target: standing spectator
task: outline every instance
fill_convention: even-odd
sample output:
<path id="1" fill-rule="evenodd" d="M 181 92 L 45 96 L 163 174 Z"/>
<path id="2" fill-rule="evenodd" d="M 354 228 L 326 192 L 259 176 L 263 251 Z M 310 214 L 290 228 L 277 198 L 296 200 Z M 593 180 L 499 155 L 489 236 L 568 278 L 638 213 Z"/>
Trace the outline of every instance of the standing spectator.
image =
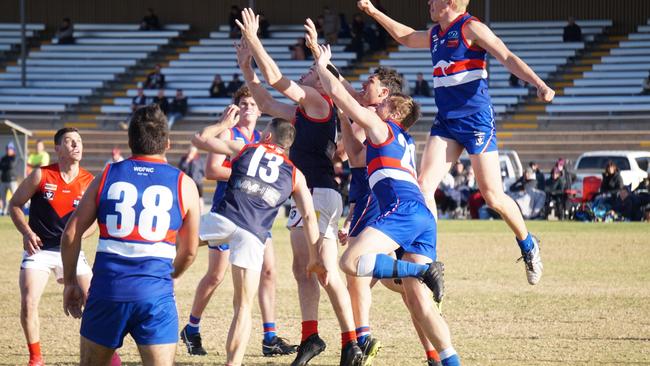
<path id="1" fill-rule="evenodd" d="M 205 172 L 203 160 L 198 152 L 197 148 L 191 145 L 187 153 L 179 160 L 178 168 L 190 177 L 195 183 L 198 189 L 200 210 L 202 213 L 204 204 L 203 199 L 203 180 L 205 176 Z"/>
<path id="2" fill-rule="evenodd" d="M 36 142 L 36 152 L 32 153 L 28 157 L 27 164 L 30 170 L 38 167 L 45 166 L 49 165 L 50 159 L 49 153 L 45 149 L 44 142 L 39 138 Z"/>
<path id="3" fill-rule="evenodd" d="M 160 108 L 162 112 L 166 115 L 169 113 L 169 103 L 166 97 L 165 96 L 165 90 L 161 88 L 158 92 L 157 96 L 153 98 L 153 104 L 157 104 Z"/>
<path id="4" fill-rule="evenodd" d="M 7 190 L 10 190 L 13 195 L 17 187 L 16 174 L 15 170 L 17 163 L 15 153 L 15 147 L 12 141 L 6 145 L 6 155 L 0 159 L 0 203 L 2 204 L 1 215 L 6 215 L 8 211 Z"/>
<path id="5" fill-rule="evenodd" d="M 421 72 L 417 74 L 417 78 L 415 83 L 415 87 L 413 91 L 413 96 L 430 97 L 431 97 L 431 92 L 430 87 L 428 83 L 424 78 L 422 73 Z"/>
<path id="6" fill-rule="evenodd" d="M 187 113 L 188 107 L 187 101 L 187 97 L 183 95 L 183 89 L 177 89 L 175 97 L 170 104 L 169 108 L 168 123 L 170 131 L 176 121 L 180 121 Z"/>
<path id="7" fill-rule="evenodd" d="M 159 19 L 155 13 L 153 8 L 148 8 L 147 11 L 147 15 L 144 16 L 140 24 L 140 30 L 157 30 L 161 29 L 161 25 Z"/>
<path id="8" fill-rule="evenodd" d="M 575 23 L 575 19 L 569 16 L 568 23 L 564 28 L 563 35 L 563 42 L 582 42 L 582 34 L 580 26 Z"/>
<path id="9" fill-rule="evenodd" d="M 529 162 L 529 167 L 534 171 L 537 182 L 537 189 L 544 191 L 545 183 L 545 178 L 543 173 L 541 172 L 537 163 L 533 161 Z"/>
<path id="10" fill-rule="evenodd" d="M 236 21 L 239 20 L 241 23 L 241 9 L 236 5 L 232 5 L 229 16 L 229 25 L 230 29 L 229 36 L 231 38 L 241 38 L 241 33 L 240 29 L 237 25 Z"/>
<path id="11" fill-rule="evenodd" d="M 141 107 L 146 106 L 147 102 L 146 97 L 142 88 L 141 87 L 137 89 L 137 94 L 136 96 L 132 98 L 132 104 L 131 102 L 132 110 L 133 112 Z"/>
<path id="12" fill-rule="evenodd" d="M 319 38 L 324 38 L 324 25 L 325 21 L 323 16 L 321 15 L 319 15 L 316 20 L 316 25 L 315 23 L 317 33 Z"/>
<path id="13" fill-rule="evenodd" d="M 270 38 L 270 23 L 263 12 L 259 12 L 259 35 L 261 39 L 265 39 Z"/>
<path id="14" fill-rule="evenodd" d="M 348 22 L 347 21 L 345 13 L 339 13 L 340 30 L 337 38 L 348 39 L 352 38 L 352 36 L 350 26 Z"/>
<path id="15" fill-rule="evenodd" d="M 111 153 L 111 158 L 106 161 L 105 165 L 107 165 L 120 162 L 124 160 L 124 158 L 121 154 L 121 150 L 118 146 L 114 146 Z"/>
<path id="16" fill-rule="evenodd" d="M 227 91 L 227 95 L 228 97 L 232 97 L 236 92 L 238 90 L 243 86 L 243 82 L 239 77 L 241 76 L 237 73 L 234 73 L 233 76 L 232 80 L 228 83 Z"/>
<path id="17" fill-rule="evenodd" d="M 65 44 L 75 44 L 74 33 L 74 27 L 70 19 L 71 18 L 63 18 L 62 22 L 56 32 L 55 36 L 58 40 L 58 44 L 64 45 Z"/>
<path id="18" fill-rule="evenodd" d="M 227 95 L 227 90 L 226 86 L 221 77 L 218 73 L 217 75 L 215 75 L 212 83 L 210 89 L 210 97 L 213 98 L 225 98 L 229 95 Z"/>
<path id="19" fill-rule="evenodd" d="M 337 43 L 338 38 L 338 34 L 341 28 L 340 24 L 340 20 L 339 16 L 326 6 L 323 9 L 323 21 L 324 19 L 323 28 L 324 36 L 328 44 L 333 45 Z"/>
<path id="20" fill-rule="evenodd" d="M 559 220 L 563 220 L 565 215 L 566 208 L 567 196 L 560 170 L 556 166 L 551 170 L 551 175 L 544 185 L 547 196 L 547 207 L 555 206 L 555 214 Z M 550 210 L 547 210 L 547 215 L 550 214 Z"/>
<path id="21" fill-rule="evenodd" d="M 154 71 L 148 74 L 144 86 L 145 89 L 163 89 L 165 86 L 165 76 L 161 72 L 161 67 L 158 63 L 155 67 Z"/>
<path id="22" fill-rule="evenodd" d="M 354 14 L 351 26 L 352 36 L 352 40 L 345 50 L 349 52 L 355 52 L 357 56 L 357 60 L 361 60 L 364 55 L 364 40 L 365 24 L 362 17 L 360 13 Z"/>
<path id="23" fill-rule="evenodd" d="M 388 33 L 384 27 L 380 23 L 375 20 L 376 36 L 377 40 L 376 41 L 377 49 L 382 51 L 386 50 L 387 46 Z M 386 15 L 386 10 L 381 3 L 381 0 L 373 0 L 373 3 L 376 9 L 380 11 Z"/>
<path id="24" fill-rule="evenodd" d="M 625 186 L 621 175 L 617 166 L 614 162 L 610 160 L 606 164 L 604 172 L 602 174 L 602 180 L 600 190 L 600 194 L 607 194 L 614 195 Z"/>

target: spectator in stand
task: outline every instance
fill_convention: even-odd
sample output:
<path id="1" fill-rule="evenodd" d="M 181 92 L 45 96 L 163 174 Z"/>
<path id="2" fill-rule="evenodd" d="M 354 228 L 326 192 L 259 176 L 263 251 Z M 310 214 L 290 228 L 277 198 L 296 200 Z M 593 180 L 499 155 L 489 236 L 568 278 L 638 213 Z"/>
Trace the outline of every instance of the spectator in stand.
<path id="1" fill-rule="evenodd" d="M 551 172 L 551 175 L 545 184 L 545 191 L 547 195 L 547 200 L 546 204 L 547 210 L 547 216 L 550 212 L 550 208 L 555 207 L 555 215 L 561 220 L 563 220 L 565 216 L 567 199 L 568 199 L 565 188 L 564 180 L 562 178 L 561 173 L 557 167 L 554 167 Z"/>
<path id="2" fill-rule="evenodd" d="M 140 24 L 140 30 L 159 30 L 162 28 L 159 19 L 155 13 L 153 8 L 148 8 L 147 11 L 147 15 L 144 16 Z"/>
<path id="3" fill-rule="evenodd" d="M 244 82 L 240 79 L 240 75 L 238 73 L 234 73 L 233 76 L 232 80 L 228 83 L 227 91 L 227 95 L 228 97 L 232 97 L 236 92 L 238 90 L 243 86 Z"/>
<path id="4" fill-rule="evenodd" d="M 572 185 L 576 178 L 576 175 L 572 172 L 571 172 L 569 167 L 570 165 L 568 161 L 563 158 L 559 158 L 554 166 L 557 167 L 561 173 L 565 189 L 568 190 L 572 188 Z"/>
<path id="5" fill-rule="evenodd" d="M 241 9 L 236 5 L 232 5 L 231 10 L 229 16 L 229 25 L 230 29 L 229 36 L 231 38 L 241 38 L 241 33 L 240 29 L 237 25 L 236 20 L 239 20 L 241 23 Z"/>
<path id="6" fill-rule="evenodd" d="M 411 95 L 411 92 L 410 83 L 406 77 L 403 73 L 399 73 L 399 75 L 402 80 L 402 84 L 401 93 L 405 95 Z"/>
<path id="7" fill-rule="evenodd" d="M 423 74 L 421 72 L 417 74 L 417 78 L 415 83 L 415 87 L 413 91 L 413 96 L 426 97 L 431 97 L 431 90 L 427 80 L 424 79 Z"/>
<path id="8" fill-rule="evenodd" d="M 121 154 L 121 150 L 118 146 L 114 146 L 111 152 L 111 158 L 106 161 L 105 166 L 111 164 L 120 162 L 124 160 L 124 158 Z"/>
<path id="9" fill-rule="evenodd" d="M 341 28 L 339 16 L 328 7 L 326 5 L 323 9 L 323 30 L 325 39 L 328 44 L 333 45 L 337 43 L 338 38 L 338 34 Z"/>
<path id="10" fill-rule="evenodd" d="M 600 189 L 600 193 L 604 194 L 614 195 L 625 186 L 621 175 L 617 166 L 614 162 L 610 160 L 606 164 L 604 172 L 602 174 L 602 180 Z"/>
<path id="11" fill-rule="evenodd" d="M 158 92 L 157 96 L 153 98 L 153 104 L 157 104 L 165 115 L 168 115 L 169 111 L 169 103 L 166 97 L 165 96 L 165 90 L 161 88 Z"/>
<path id="12" fill-rule="evenodd" d="M 193 180 L 197 187 L 200 199 L 199 202 L 201 213 L 203 209 L 204 204 L 203 199 L 203 181 L 205 174 L 204 163 L 196 147 L 190 145 L 188 152 L 183 156 L 181 158 L 178 165 L 178 168 Z"/>
<path id="13" fill-rule="evenodd" d="M 270 38 L 270 23 L 263 12 L 259 12 L 259 38 L 264 39 Z"/>
<path id="14" fill-rule="evenodd" d="M 17 164 L 15 152 L 15 147 L 13 142 L 9 142 L 6 146 L 6 154 L 0 160 L 0 202 L 2 206 L 1 209 L 1 215 L 6 215 L 8 211 L 7 190 L 10 190 L 11 194 L 13 195 L 17 187 L 16 174 L 15 170 Z"/>
<path id="15" fill-rule="evenodd" d="M 341 28 L 340 29 L 338 36 L 338 38 L 347 39 L 353 38 L 352 37 L 351 30 L 345 14 L 343 13 L 339 13 L 339 20 Z"/>
<path id="16" fill-rule="evenodd" d="M 227 98 L 228 94 L 226 86 L 221 77 L 218 73 L 217 75 L 215 75 L 212 83 L 210 89 L 210 97 L 213 98 Z"/>
<path id="17" fill-rule="evenodd" d="M 612 216 L 625 221 L 641 221 L 644 215 L 638 196 L 630 191 L 628 187 L 623 187 L 619 189 L 618 194 L 612 201 L 612 210 L 610 214 L 615 213 Z"/>
<path id="18" fill-rule="evenodd" d="M 324 38 L 324 23 L 325 21 L 323 16 L 321 15 L 319 15 L 316 20 L 315 27 L 316 25 L 316 30 L 319 38 Z"/>
<path id="19" fill-rule="evenodd" d="M 172 101 L 169 106 L 168 123 L 170 131 L 171 130 L 175 122 L 179 121 L 187 114 L 188 106 L 188 101 L 186 96 L 184 96 L 182 89 L 177 89 L 175 98 Z"/>
<path id="20" fill-rule="evenodd" d="M 291 53 L 291 60 L 305 60 L 312 57 L 311 51 L 308 47 L 304 38 L 298 38 L 295 44 L 288 47 Z"/>
<path id="21" fill-rule="evenodd" d="M 58 39 L 58 44 L 64 45 L 65 44 L 75 44 L 74 31 L 74 27 L 70 19 L 66 17 L 67 18 L 63 18 L 61 23 L 54 36 Z"/>
<path id="22" fill-rule="evenodd" d="M 35 168 L 50 165 L 50 158 L 49 154 L 45 149 L 43 140 L 39 139 L 36 142 L 36 151 L 28 156 L 27 164 L 30 171 Z"/>
<path id="23" fill-rule="evenodd" d="M 523 184 L 513 184 L 507 193 L 518 205 L 524 219 L 539 219 L 543 218 L 545 205 L 546 205 L 546 195 L 544 192 L 537 189 L 537 185 L 535 173 L 531 168 L 527 168 L 523 176 L 520 180 Z"/>
<path id="24" fill-rule="evenodd" d="M 154 69 L 154 71 L 148 74 L 146 80 L 144 84 L 144 89 L 163 89 L 165 86 L 165 76 L 161 72 L 161 65 L 157 64 Z"/>
<path id="25" fill-rule="evenodd" d="M 563 42 L 582 42 L 582 32 L 580 27 L 575 23 L 575 19 L 569 16 L 568 23 L 564 28 L 563 35 Z"/>
<path id="26" fill-rule="evenodd" d="M 357 56 L 357 61 L 361 60 L 364 55 L 364 40 L 365 24 L 362 17 L 360 13 L 355 13 L 351 24 L 352 38 L 350 45 L 346 46 L 345 51 L 350 52 L 355 52 Z"/>
<path id="27" fill-rule="evenodd" d="M 384 27 L 375 20 L 376 38 L 376 45 L 377 49 L 382 51 L 386 50 L 387 46 L 388 33 Z M 376 9 L 385 14 L 387 14 L 387 10 L 383 6 L 381 3 L 381 0 L 372 0 L 373 3 Z"/>
<path id="28" fill-rule="evenodd" d="M 137 94 L 136 96 L 132 98 L 131 108 L 133 112 L 141 107 L 148 105 L 147 104 L 147 100 L 142 87 L 137 88 Z"/>
<path id="29" fill-rule="evenodd" d="M 533 161 L 531 161 L 530 163 L 529 161 L 529 166 L 535 173 L 536 178 L 537 182 L 537 189 L 544 191 L 545 189 L 545 178 L 543 173 L 541 172 L 537 163 Z"/>

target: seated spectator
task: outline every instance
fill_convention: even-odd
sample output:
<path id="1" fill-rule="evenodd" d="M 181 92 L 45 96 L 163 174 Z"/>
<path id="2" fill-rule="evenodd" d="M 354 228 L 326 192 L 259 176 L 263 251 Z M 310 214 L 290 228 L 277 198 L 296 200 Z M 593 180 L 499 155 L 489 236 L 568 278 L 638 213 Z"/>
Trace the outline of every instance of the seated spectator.
<path id="1" fill-rule="evenodd" d="M 402 84 L 401 93 L 405 95 L 409 95 L 411 94 L 410 85 L 409 81 L 403 73 L 399 73 L 399 75 L 402 80 Z"/>
<path id="2" fill-rule="evenodd" d="M 538 164 L 536 162 L 532 161 L 530 163 L 529 161 L 529 166 L 535 173 L 536 178 L 537 182 L 537 188 L 540 190 L 544 191 L 545 189 L 545 179 L 544 175 L 539 168 Z"/>
<path id="3" fill-rule="evenodd" d="M 643 82 L 643 89 L 642 94 L 646 95 L 650 94 L 650 72 L 649 72 L 647 77 Z"/>
<path id="4" fill-rule="evenodd" d="M 71 18 L 63 18 L 62 22 L 56 32 L 55 36 L 58 40 L 58 44 L 64 45 L 65 44 L 75 44 L 74 31 L 74 27 L 70 19 Z"/>
<path id="5" fill-rule="evenodd" d="M 111 153 L 111 158 L 106 161 L 105 166 L 111 164 L 120 162 L 124 160 L 124 158 L 121 154 L 121 150 L 118 146 L 114 146 Z"/>
<path id="6" fill-rule="evenodd" d="M 36 151 L 29 154 L 27 162 L 30 171 L 36 168 L 49 165 L 50 163 L 50 158 L 49 154 L 45 149 L 43 140 L 39 139 L 36 142 Z"/>
<path id="7" fill-rule="evenodd" d="M 575 23 L 575 19 L 569 16 L 568 23 L 564 28 L 563 35 L 563 42 L 582 42 L 582 34 L 580 26 Z"/>
<path id="8" fill-rule="evenodd" d="M 220 75 L 216 74 L 214 78 L 210 88 L 210 97 L 213 98 L 224 98 L 228 97 L 227 92 L 227 88 Z"/>
<path id="9" fill-rule="evenodd" d="M 573 183 L 577 177 L 574 173 L 570 171 L 570 164 L 563 157 L 557 160 L 555 165 L 561 173 L 564 184 L 564 189 L 571 189 Z"/>
<path id="10" fill-rule="evenodd" d="M 241 31 L 236 22 L 236 20 L 242 21 L 241 16 L 241 9 L 236 5 L 232 5 L 229 16 L 229 25 L 230 29 L 229 36 L 231 38 L 241 38 Z"/>
<path id="11" fill-rule="evenodd" d="M 328 44 L 333 45 L 337 43 L 338 38 L 338 34 L 341 28 L 340 23 L 340 19 L 338 15 L 332 11 L 329 7 L 325 6 L 323 9 L 323 30 L 325 39 Z"/>
<path id="12" fill-rule="evenodd" d="M 616 164 L 612 161 L 608 161 L 602 174 L 602 180 L 600 190 L 600 194 L 605 194 L 614 195 L 625 186 L 622 177 Z"/>
<path id="13" fill-rule="evenodd" d="M 638 196 L 630 191 L 628 187 L 623 187 L 618 191 L 618 195 L 612 201 L 612 210 L 615 218 L 626 221 L 640 221 L 643 217 L 644 213 L 641 209 L 641 205 Z"/>
<path id="14" fill-rule="evenodd" d="M 155 13 L 153 8 L 148 8 L 147 11 L 147 15 L 144 16 L 140 24 L 140 30 L 159 30 L 162 28 L 159 19 Z"/>
<path id="15" fill-rule="evenodd" d="M 157 96 L 153 98 L 153 104 L 157 104 L 165 115 L 168 115 L 169 109 L 169 103 L 166 97 L 165 96 L 165 90 L 161 88 L 158 92 Z"/>
<path id="16" fill-rule="evenodd" d="M 295 44 L 288 47 L 291 53 L 291 60 L 305 60 L 312 57 L 311 52 L 306 44 L 305 38 L 300 37 L 302 38 L 298 38 Z"/>
<path id="17" fill-rule="evenodd" d="M 507 193 L 518 205 L 524 219 L 539 219 L 543 218 L 546 201 L 546 194 L 536 188 L 537 184 L 534 171 L 530 168 L 527 168 L 522 178 L 523 184 L 516 187 L 511 186 Z"/>
<path id="18" fill-rule="evenodd" d="M 187 101 L 187 97 L 183 95 L 183 89 L 177 89 L 175 98 L 172 101 L 169 106 L 168 123 L 170 131 L 176 121 L 180 121 L 187 113 L 188 107 Z"/>
<path id="19" fill-rule="evenodd" d="M 564 181 L 562 178 L 561 173 L 557 167 L 556 167 L 551 170 L 551 175 L 545 184 L 545 190 L 547 199 L 546 203 L 547 211 L 547 215 L 550 214 L 551 209 L 554 208 L 556 217 L 561 220 L 565 218 L 566 208 L 568 197 L 566 193 Z"/>
<path id="20" fill-rule="evenodd" d="M 144 91 L 140 86 L 137 90 L 137 94 L 136 96 L 132 98 L 132 110 L 134 110 L 146 105 L 147 105 L 147 100 Z"/>
<path id="21" fill-rule="evenodd" d="M 240 77 L 238 73 L 234 73 L 233 76 L 232 80 L 228 83 L 227 91 L 227 95 L 228 97 L 232 97 L 235 93 L 244 83 L 239 77 Z"/>
<path id="22" fill-rule="evenodd" d="M 163 89 L 165 86 L 165 76 L 161 72 L 161 65 L 157 64 L 154 69 L 154 71 L 148 74 L 146 80 L 144 84 L 144 89 Z"/>
<path id="23" fill-rule="evenodd" d="M 259 12 L 259 38 L 263 39 L 270 38 L 270 23 L 263 12 Z"/>
<path id="24" fill-rule="evenodd" d="M 414 96 L 427 97 L 431 97 L 431 92 L 430 87 L 427 80 L 424 79 L 423 74 L 421 72 L 417 74 L 417 77 L 414 90 L 412 95 Z"/>

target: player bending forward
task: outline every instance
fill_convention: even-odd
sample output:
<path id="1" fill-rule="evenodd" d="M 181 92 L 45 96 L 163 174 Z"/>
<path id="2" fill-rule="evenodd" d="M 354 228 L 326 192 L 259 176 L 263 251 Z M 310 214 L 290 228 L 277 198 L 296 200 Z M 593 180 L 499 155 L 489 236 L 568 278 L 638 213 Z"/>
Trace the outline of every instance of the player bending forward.
<path id="1" fill-rule="evenodd" d="M 64 309 L 66 314 L 81 319 L 80 366 L 107 365 L 116 349 L 120 347 L 126 334 L 130 334 L 136 343 L 144 365 L 173 366 L 178 338 L 178 318 L 174 295 L 173 280 L 179 277 L 193 262 L 198 248 L 199 198 L 195 183 L 176 168 L 166 164 L 165 153 L 170 147 L 168 124 L 164 115 L 157 106 L 147 106 L 135 112 L 129 127 L 128 134 L 132 157 L 121 162 L 108 165 L 100 178 L 93 181 L 67 225 L 61 241 L 65 283 L 64 296 Z M 76 263 L 79 254 L 82 234 L 97 219 L 99 224 L 100 234 L 89 293 L 80 287 L 76 277 Z"/>

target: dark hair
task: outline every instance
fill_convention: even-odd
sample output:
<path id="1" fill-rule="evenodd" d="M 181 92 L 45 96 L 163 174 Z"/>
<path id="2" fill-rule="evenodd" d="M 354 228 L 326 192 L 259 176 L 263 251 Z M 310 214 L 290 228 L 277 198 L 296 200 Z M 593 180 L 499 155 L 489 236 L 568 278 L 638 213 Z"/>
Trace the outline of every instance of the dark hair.
<path id="1" fill-rule="evenodd" d="M 64 135 L 67 133 L 75 132 L 79 134 L 79 130 L 77 128 L 69 127 L 65 127 L 60 129 L 55 133 L 54 137 L 54 141 L 55 145 L 60 145 L 62 141 Z"/>
<path id="2" fill-rule="evenodd" d="M 286 149 L 290 148 L 294 141 L 296 133 L 295 127 L 288 121 L 284 119 L 278 118 L 274 118 L 270 123 L 271 131 L 274 137 L 273 138 L 274 142 L 279 145 Z"/>
<path id="3" fill-rule="evenodd" d="M 167 119 L 157 104 L 152 104 L 141 108 L 135 111 L 131 119 L 128 130 L 129 146 L 133 155 L 152 155 L 163 154 L 166 150 L 169 139 L 169 131 Z"/>
<path id="4" fill-rule="evenodd" d="M 409 96 L 399 93 L 395 93 L 388 97 L 390 101 L 393 113 L 397 112 L 403 117 L 399 122 L 406 131 L 419 120 L 421 113 L 421 109 L 420 104 L 416 102 Z"/>
<path id="5" fill-rule="evenodd" d="M 615 162 L 611 160 L 610 160 L 606 163 L 605 170 L 606 174 L 609 174 L 608 171 L 610 167 L 613 167 L 616 173 L 617 171 L 618 173 L 619 169 Z"/>
<path id="6" fill-rule="evenodd" d="M 244 85 L 238 89 L 233 95 L 233 104 L 238 105 L 242 98 L 253 97 L 251 92 L 248 86 Z"/>
<path id="7" fill-rule="evenodd" d="M 388 67 L 380 66 L 375 70 L 374 74 L 380 81 L 381 85 L 389 89 L 389 93 L 392 94 L 400 93 L 402 89 L 403 81 L 403 77 L 398 74 L 396 70 Z"/>

